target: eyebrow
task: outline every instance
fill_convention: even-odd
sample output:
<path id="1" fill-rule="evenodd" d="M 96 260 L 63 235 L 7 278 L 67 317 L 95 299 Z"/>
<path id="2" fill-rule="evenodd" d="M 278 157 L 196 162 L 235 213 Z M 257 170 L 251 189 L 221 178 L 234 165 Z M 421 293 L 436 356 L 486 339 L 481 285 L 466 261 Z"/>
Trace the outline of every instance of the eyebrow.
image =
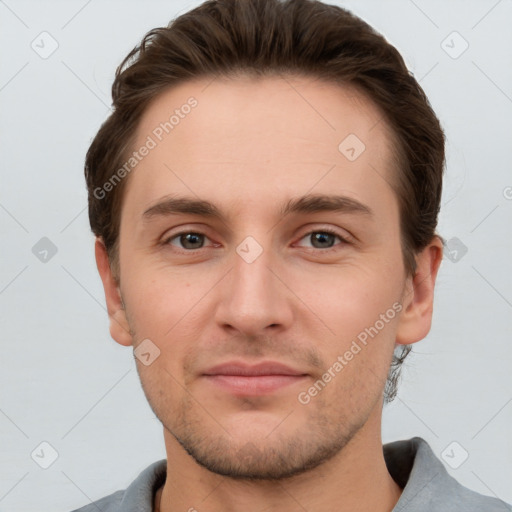
<path id="1" fill-rule="evenodd" d="M 329 212 L 362 214 L 368 217 L 374 217 L 374 213 L 371 208 L 355 199 L 341 195 L 310 194 L 308 195 L 291 199 L 281 207 L 278 214 L 283 217 L 289 214 L 299 214 Z M 224 216 L 218 207 L 209 201 L 187 197 L 166 197 L 149 208 L 142 214 L 143 221 L 149 221 L 156 217 L 163 217 L 175 214 L 189 214 L 202 216 L 208 218 L 215 218 L 223 220 Z"/>

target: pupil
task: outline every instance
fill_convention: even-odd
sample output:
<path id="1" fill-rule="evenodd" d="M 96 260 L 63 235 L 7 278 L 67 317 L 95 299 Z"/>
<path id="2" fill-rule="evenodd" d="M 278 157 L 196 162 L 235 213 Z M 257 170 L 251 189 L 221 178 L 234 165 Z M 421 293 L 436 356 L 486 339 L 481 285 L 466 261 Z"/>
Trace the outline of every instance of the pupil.
<path id="1" fill-rule="evenodd" d="M 323 233 L 319 232 L 321 233 L 316 233 L 314 236 L 314 240 L 319 242 L 321 243 L 325 243 L 326 241 L 326 237 L 333 237 L 333 235 L 329 233 Z M 330 244 L 329 245 L 330 247 Z"/>
<path id="2" fill-rule="evenodd" d="M 182 236 L 182 243 L 184 247 L 187 247 L 187 244 L 192 244 L 198 243 L 199 237 L 200 235 L 192 233 L 189 234 L 183 235 Z M 191 247 L 194 248 L 198 248 L 196 247 Z"/>

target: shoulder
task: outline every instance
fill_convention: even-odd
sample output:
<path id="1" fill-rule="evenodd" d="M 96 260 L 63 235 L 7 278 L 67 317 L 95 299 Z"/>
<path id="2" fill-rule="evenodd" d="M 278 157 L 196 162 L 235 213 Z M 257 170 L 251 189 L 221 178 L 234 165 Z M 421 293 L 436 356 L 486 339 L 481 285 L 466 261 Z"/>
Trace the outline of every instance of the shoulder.
<path id="1" fill-rule="evenodd" d="M 449 510 L 453 512 L 512 512 L 512 506 L 497 498 L 482 495 L 462 485 L 448 473 L 444 465 L 436 456 L 427 442 L 419 437 L 414 437 L 408 440 L 398 441 L 384 445 L 385 458 L 391 475 L 403 489 L 402 495 L 392 512 L 412 511 L 417 512 L 428 512 L 440 510 Z"/>
<path id="2" fill-rule="evenodd" d="M 465 512 L 512 512 L 512 506 L 497 498 L 483 495 L 463 486 L 449 475 L 445 477 L 440 476 L 439 480 L 430 494 L 429 501 L 434 510 L 449 510 Z"/>
<path id="3" fill-rule="evenodd" d="M 165 481 L 166 477 L 166 460 L 164 459 L 152 464 L 143 470 L 125 490 L 119 490 L 100 499 L 72 511 L 73 512 L 152 512 L 154 497 L 157 490 Z"/>
<path id="4" fill-rule="evenodd" d="M 120 490 L 111 494 L 89 504 L 77 509 L 75 509 L 71 512 L 98 512 L 99 509 L 103 512 L 117 512 L 121 510 L 120 506 L 125 493 L 125 490 Z"/>

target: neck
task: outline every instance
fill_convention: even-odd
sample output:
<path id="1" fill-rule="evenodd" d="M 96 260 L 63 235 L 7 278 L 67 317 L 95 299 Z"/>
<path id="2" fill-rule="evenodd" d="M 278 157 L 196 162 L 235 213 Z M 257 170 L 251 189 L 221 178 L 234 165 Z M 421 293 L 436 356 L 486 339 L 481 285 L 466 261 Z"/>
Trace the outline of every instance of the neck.
<path id="1" fill-rule="evenodd" d="M 241 510 L 252 512 L 264 510 L 268 512 L 294 512 L 298 509 L 304 509 L 310 512 L 333 510 L 341 512 L 391 512 L 403 491 L 393 480 L 387 469 L 383 453 L 380 431 L 381 411 L 373 411 L 368 421 L 336 456 L 312 470 L 283 480 L 269 481 L 240 481 L 212 473 L 195 462 L 165 429 L 164 433 L 167 455 L 167 476 L 165 485 L 156 493 L 154 510 L 158 512 L 196 511 L 206 509 L 212 512 L 236 512 Z"/>

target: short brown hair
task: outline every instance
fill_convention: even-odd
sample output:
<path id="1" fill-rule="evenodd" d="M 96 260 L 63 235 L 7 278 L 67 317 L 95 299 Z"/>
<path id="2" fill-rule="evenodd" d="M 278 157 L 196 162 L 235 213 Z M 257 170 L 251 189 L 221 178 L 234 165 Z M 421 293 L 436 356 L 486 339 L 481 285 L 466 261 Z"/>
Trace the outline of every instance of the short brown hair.
<path id="1" fill-rule="evenodd" d="M 209 0 L 170 22 L 168 26 L 150 30 L 118 67 L 112 88 L 113 111 L 97 133 L 86 155 L 85 170 L 89 201 L 89 218 L 92 231 L 104 240 L 114 277 L 119 279 L 119 234 L 121 203 L 127 179 L 123 179 L 107 194 L 97 194 L 122 166 L 132 147 L 140 118 L 151 100 L 163 91 L 188 80 L 220 76 L 231 78 L 243 75 L 261 77 L 285 74 L 306 76 L 356 88 L 376 105 L 392 135 L 396 172 L 393 185 L 399 204 L 402 253 L 406 275 L 414 275 L 416 268 L 415 254 L 425 248 L 435 236 L 442 189 L 442 178 L 445 162 L 445 136 L 438 120 L 423 90 L 407 68 L 399 52 L 368 24 L 345 9 L 313 0 Z M 394 356 L 385 392 L 387 402 L 394 398 L 401 363 L 411 349 L 403 345 L 401 357 Z"/>

